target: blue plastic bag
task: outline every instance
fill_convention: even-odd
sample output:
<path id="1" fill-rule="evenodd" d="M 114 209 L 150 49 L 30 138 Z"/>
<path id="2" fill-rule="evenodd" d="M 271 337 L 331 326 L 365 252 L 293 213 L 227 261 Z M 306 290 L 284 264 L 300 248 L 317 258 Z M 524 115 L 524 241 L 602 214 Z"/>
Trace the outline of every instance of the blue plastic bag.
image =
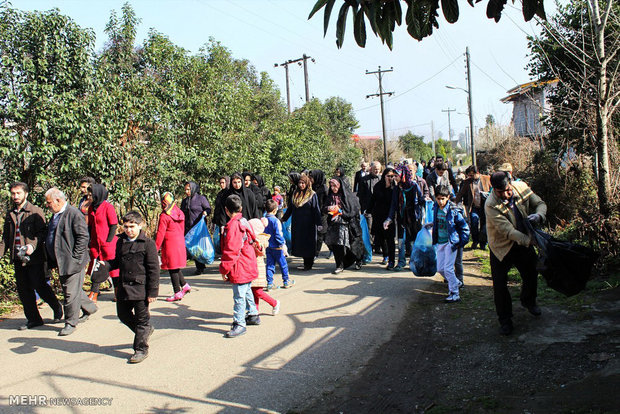
<path id="1" fill-rule="evenodd" d="M 217 254 L 221 254 L 221 246 L 220 235 L 221 231 L 219 226 L 218 225 L 214 225 L 213 236 L 213 241 L 214 249 Z"/>
<path id="2" fill-rule="evenodd" d="M 370 235 L 367 221 L 364 215 L 360 214 L 360 224 L 362 231 L 362 236 L 363 242 L 365 249 L 365 253 L 363 257 L 364 264 L 372 262 L 372 245 L 370 239 Z"/>
<path id="3" fill-rule="evenodd" d="M 292 250 L 291 233 L 291 223 L 292 217 L 289 217 L 287 221 L 282 223 L 282 229 L 285 240 L 289 254 Z M 283 214 L 285 214 L 287 209 L 283 209 Z"/>
<path id="4" fill-rule="evenodd" d="M 424 276 L 428 277 L 436 275 L 437 270 L 437 262 L 435 249 L 432 243 L 432 236 L 429 229 L 427 227 L 423 227 L 418 233 L 412 249 L 410 260 L 410 268 L 416 276 Z"/>
<path id="5" fill-rule="evenodd" d="M 204 264 L 211 264 L 214 260 L 215 254 L 212 240 L 207 227 L 205 220 L 200 220 L 185 236 L 185 242 L 190 258 Z"/>
<path id="6" fill-rule="evenodd" d="M 426 209 L 425 213 L 425 223 L 423 224 L 429 224 L 433 222 L 434 216 L 434 209 L 433 211 L 434 206 L 434 202 L 431 200 L 426 200 L 426 204 L 425 209 Z"/>

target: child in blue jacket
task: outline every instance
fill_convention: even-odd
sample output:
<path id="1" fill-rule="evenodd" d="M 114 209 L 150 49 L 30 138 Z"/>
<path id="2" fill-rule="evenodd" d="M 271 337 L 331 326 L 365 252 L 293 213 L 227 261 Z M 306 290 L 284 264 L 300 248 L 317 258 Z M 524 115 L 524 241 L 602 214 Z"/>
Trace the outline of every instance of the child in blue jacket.
<path id="1" fill-rule="evenodd" d="M 449 293 L 444 302 L 451 303 L 460 301 L 459 288 L 463 285 L 456 278 L 454 265 L 458 249 L 463 247 L 469 242 L 469 228 L 460 208 L 457 207 L 455 203 L 449 201 L 450 195 L 450 191 L 449 187 L 441 185 L 436 188 L 435 193 L 434 216 L 432 238 L 433 236 L 433 243 L 436 247 L 437 261 L 437 270 L 448 282 Z"/>
<path id="2" fill-rule="evenodd" d="M 273 278 L 277 262 L 279 264 L 282 274 L 283 284 L 282 288 L 290 288 L 294 283 L 289 277 L 288 265 L 284 253 L 283 249 L 286 245 L 282 230 L 282 225 L 280 221 L 276 216 L 278 209 L 278 205 L 276 201 L 272 200 L 268 200 L 265 206 L 268 213 L 266 216 L 267 222 L 264 233 L 270 235 L 268 248 L 266 250 L 266 266 L 267 290 L 275 288 Z"/>

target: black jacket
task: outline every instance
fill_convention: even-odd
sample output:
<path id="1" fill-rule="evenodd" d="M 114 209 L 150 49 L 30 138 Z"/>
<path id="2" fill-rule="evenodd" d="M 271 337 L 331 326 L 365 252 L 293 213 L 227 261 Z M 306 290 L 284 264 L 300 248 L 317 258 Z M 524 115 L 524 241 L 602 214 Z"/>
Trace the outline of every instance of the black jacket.
<path id="1" fill-rule="evenodd" d="M 109 261 L 110 270 L 119 269 L 119 280 L 117 296 L 119 300 L 145 300 L 150 297 L 153 298 L 158 297 L 160 273 L 160 266 L 156 246 L 154 241 L 146 237 L 145 233 L 142 230 L 134 242 L 130 242 L 126 234 L 120 235 L 117 243 L 115 260 Z"/>
<path id="2" fill-rule="evenodd" d="M 21 245 L 31 244 L 35 250 L 30 257 L 29 265 L 39 264 L 45 261 L 44 247 L 44 243 L 46 235 L 46 225 L 42 209 L 37 206 L 27 202 L 24 206 L 20 223 Z M 0 258 L 4 255 L 7 250 L 9 253 L 9 259 L 12 264 L 15 260 L 15 251 L 14 246 L 16 226 L 18 219 L 13 209 L 7 212 L 5 219 L 2 239 L 0 239 Z"/>
<path id="3" fill-rule="evenodd" d="M 360 179 L 357 189 L 357 194 L 359 201 L 362 213 L 370 213 L 369 209 L 371 197 L 374 190 L 374 186 L 380 181 L 380 177 L 373 174 L 369 173 Z"/>

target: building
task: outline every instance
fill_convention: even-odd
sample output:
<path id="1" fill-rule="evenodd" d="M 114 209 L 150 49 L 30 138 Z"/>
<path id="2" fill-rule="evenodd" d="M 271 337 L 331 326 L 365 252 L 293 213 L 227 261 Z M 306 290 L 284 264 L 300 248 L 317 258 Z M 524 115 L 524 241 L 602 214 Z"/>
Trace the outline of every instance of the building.
<path id="1" fill-rule="evenodd" d="M 512 122 L 514 126 L 516 135 L 524 137 L 535 137 L 545 135 L 547 131 L 542 122 L 543 115 L 549 111 L 550 106 L 547 98 L 554 85 L 558 83 L 558 79 L 543 81 L 533 81 L 519 85 L 507 91 L 508 95 L 500 101 L 506 103 L 513 102 L 513 107 Z"/>

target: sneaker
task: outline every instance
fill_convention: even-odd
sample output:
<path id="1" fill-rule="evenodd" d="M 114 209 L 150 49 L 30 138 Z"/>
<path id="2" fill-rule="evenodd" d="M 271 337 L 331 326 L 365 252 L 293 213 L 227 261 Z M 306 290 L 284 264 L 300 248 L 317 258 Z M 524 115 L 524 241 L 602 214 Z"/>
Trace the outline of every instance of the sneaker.
<path id="1" fill-rule="evenodd" d="M 173 295 L 167 298 L 166 299 L 167 302 L 181 301 L 179 300 L 183 299 L 184 295 L 183 291 L 178 291 L 180 292 L 177 292 Z"/>
<path id="2" fill-rule="evenodd" d="M 268 284 L 266 288 L 263 288 L 265 289 L 263 290 L 267 292 L 276 288 L 274 284 Z"/>
<path id="3" fill-rule="evenodd" d="M 386 269 L 387 270 L 393 270 L 394 268 L 394 262 L 388 262 Z"/>
<path id="4" fill-rule="evenodd" d="M 191 287 L 187 282 L 182 288 L 183 295 L 185 295 L 191 292 Z"/>
<path id="5" fill-rule="evenodd" d="M 22 331 L 25 330 L 32 329 L 36 327 L 44 325 L 44 322 L 42 321 L 38 322 L 27 322 L 26 324 L 19 327 L 18 330 Z"/>
<path id="6" fill-rule="evenodd" d="M 226 332 L 225 337 L 229 338 L 233 338 L 242 335 L 246 333 L 246 327 L 240 325 L 235 322 L 232 326 L 230 331 Z"/>
<path id="7" fill-rule="evenodd" d="M 277 315 L 280 311 L 280 307 L 281 303 L 278 299 L 276 303 L 272 310 L 272 314 L 273 316 Z"/>
<path id="8" fill-rule="evenodd" d="M 132 364 L 139 363 L 145 360 L 148 356 L 148 352 L 146 351 L 135 351 L 135 352 L 130 358 L 128 362 Z"/>
<path id="9" fill-rule="evenodd" d="M 246 316 L 246 325 L 260 325 L 261 321 L 260 322 L 260 317 L 257 313 L 256 315 L 250 315 Z"/>
<path id="10" fill-rule="evenodd" d="M 284 282 L 282 286 L 283 289 L 286 289 L 291 287 L 295 284 L 295 280 L 288 279 L 290 280 L 288 282 Z"/>
<path id="11" fill-rule="evenodd" d="M 393 271 L 398 272 L 402 271 L 404 269 L 399 265 L 398 265 L 394 267 L 393 270 Z"/>
<path id="12" fill-rule="evenodd" d="M 465 286 L 463 281 L 458 281 L 458 285 L 459 289 L 464 287 Z"/>
<path id="13" fill-rule="evenodd" d="M 362 263 L 360 262 L 356 262 L 354 266 L 355 270 L 360 270 L 362 267 Z"/>
<path id="14" fill-rule="evenodd" d="M 333 274 L 339 274 L 343 272 L 345 270 L 341 267 L 339 267 L 335 269 L 332 273 Z"/>
<path id="15" fill-rule="evenodd" d="M 460 297 L 458 293 L 451 292 L 444 300 L 444 302 L 449 303 L 453 303 L 458 302 L 460 301 Z"/>
<path id="16" fill-rule="evenodd" d="M 388 263 L 388 258 L 386 257 L 385 256 L 380 264 L 383 265 L 387 265 Z"/>

